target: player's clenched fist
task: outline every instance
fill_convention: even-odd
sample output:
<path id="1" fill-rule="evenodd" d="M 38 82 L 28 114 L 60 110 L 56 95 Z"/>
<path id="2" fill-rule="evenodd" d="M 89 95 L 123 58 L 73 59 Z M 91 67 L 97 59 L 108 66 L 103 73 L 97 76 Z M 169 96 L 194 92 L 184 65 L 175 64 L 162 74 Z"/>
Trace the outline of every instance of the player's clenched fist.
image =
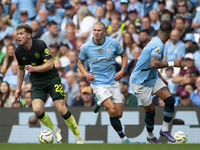
<path id="1" fill-rule="evenodd" d="M 93 75 L 95 73 L 85 73 L 84 75 L 89 81 L 93 81 L 95 79 Z"/>
<path id="2" fill-rule="evenodd" d="M 181 60 L 175 60 L 174 62 L 174 66 L 177 67 L 181 67 L 185 66 L 183 61 Z"/>

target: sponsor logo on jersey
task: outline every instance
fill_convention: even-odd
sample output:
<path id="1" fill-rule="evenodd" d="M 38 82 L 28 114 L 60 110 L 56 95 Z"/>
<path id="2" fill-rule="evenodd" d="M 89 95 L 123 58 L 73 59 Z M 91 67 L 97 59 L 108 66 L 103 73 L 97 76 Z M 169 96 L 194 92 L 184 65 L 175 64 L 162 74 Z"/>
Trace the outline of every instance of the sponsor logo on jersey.
<path id="1" fill-rule="evenodd" d="M 37 52 L 33 55 L 37 58 L 41 57 L 39 56 L 41 55 Z"/>
<path id="2" fill-rule="evenodd" d="M 32 62 L 31 65 L 33 66 L 37 66 L 35 65 L 37 64 Z"/>
<path id="3" fill-rule="evenodd" d="M 46 55 L 45 56 L 51 55 L 50 54 L 50 52 L 48 48 L 47 47 L 44 51 Z"/>
<path id="4" fill-rule="evenodd" d="M 99 54 L 102 54 L 102 49 L 98 49 Z"/>

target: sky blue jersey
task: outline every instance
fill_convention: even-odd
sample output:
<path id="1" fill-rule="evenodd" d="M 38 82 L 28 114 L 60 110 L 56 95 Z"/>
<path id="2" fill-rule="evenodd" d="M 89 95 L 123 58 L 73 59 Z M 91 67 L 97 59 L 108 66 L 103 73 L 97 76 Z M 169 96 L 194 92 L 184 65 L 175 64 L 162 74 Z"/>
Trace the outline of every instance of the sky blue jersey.
<path id="1" fill-rule="evenodd" d="M 156 81 L 159 76 L 158 75 L 158 70 L 156 69 L 151 69 L 150 65 L 151 63 L 151 57 L 158 57 L 161 61 L 163 58 L 164 45 L 160 37 L 157 36 L 151 40 L 145 47 L 139 57 L 136 66 L 131 75 L 130 80 L 131 83 L 142 85 L 146 87 L 150 87 L 154 86 Z"/>
<path id="2" fill-rule="evenodd" d="M 79 59 L 84 62 L 87 58 L 88 59 L 90 70 L 91 73 L 95 73 L 93 75 L 95 78 L 95 80 L 91 81 L 91 84 L 94 85 L 104 85 L 111 84 L 115 83 L 115 80 L 113 79 L 116 73 L 115 64 L 116 64 L 115 60 L 115 56 L 117 55 L 121 55 L 124 51 L 119 42 L 116 40 L 112 38 L 108 37 L 105 36 L 105 39 L 103 44 L 101 45 L 96 45 L 93 41 L 93 39 L 92 39 L 81 46 L 81 50 L 79 55 Z"/>

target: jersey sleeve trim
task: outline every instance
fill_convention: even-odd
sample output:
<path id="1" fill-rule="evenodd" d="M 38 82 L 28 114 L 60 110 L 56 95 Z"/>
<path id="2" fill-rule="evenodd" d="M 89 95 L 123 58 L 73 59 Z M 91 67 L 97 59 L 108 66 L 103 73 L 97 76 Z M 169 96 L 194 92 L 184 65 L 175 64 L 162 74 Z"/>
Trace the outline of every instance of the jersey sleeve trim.
<path id="1" fill-rule="evenodd" d="M 85 61 L 85 60 L 79 57 L 79 58 L 81 61 Z"/>
<path id="2" fill-rule="evenodd" d="M 141 69 L 141 71 L 147 71 L 151 69 L 152 68 L 149 68 L 145 69 Z"/>
<path id="3" fill-rule="evenodd" d="M 151 57 L 156 57 L 160 59 L 162 59 L 160 58 L 162 57 L 157 54 L 151 54 Z"/>
<path id="4" fill-rule="evenodd" d="M 124 49 L 122 52 L 117 55 L 122 55 L 124 53 Z"/>

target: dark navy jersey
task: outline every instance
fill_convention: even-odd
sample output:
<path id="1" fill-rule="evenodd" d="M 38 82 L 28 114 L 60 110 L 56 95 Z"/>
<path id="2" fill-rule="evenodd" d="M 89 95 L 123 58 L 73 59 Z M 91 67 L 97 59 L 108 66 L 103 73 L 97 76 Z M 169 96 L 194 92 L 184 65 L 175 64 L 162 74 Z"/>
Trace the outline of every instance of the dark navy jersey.
<path id="1" fill-rule="evenodd" d="M 19 46 L 16 50 L 15 54 L 18 62 L 19 68 L 24 69 L 25 65 L 39 66 L 44 64 L 47 60 L 52 59 L 52 58 L 51 54 L 44 41 L 40 40 L 34 40 L 33 38 L 32 42 L 32 46 L 31 49 L 27 50 L 22 46 Z M 31 73 L 30 80 L 32 83 L 36 81 L 38 82 L 43 81 L 49 81 L 53 78 L 57 76 L 59 77 L 58 73 L 55 67 L 55 65 L 52 70 L 49 70 L 45 72 L 33 72 Z"/>

